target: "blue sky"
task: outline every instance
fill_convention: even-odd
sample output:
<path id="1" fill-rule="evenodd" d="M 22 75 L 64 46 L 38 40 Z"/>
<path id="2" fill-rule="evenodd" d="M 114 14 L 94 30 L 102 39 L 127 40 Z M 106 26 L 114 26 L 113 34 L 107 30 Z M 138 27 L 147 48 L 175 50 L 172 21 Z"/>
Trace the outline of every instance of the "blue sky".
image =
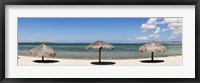
<path id="1" fill-rule="evenodd" d="M 182 39 L 182 27 L 182 19 L 181 21 L 179 20 L 183 18 L 173 18 L 169 19 L 161 18 L 18 18 L 18 41 L 21 42 L 48 42 L 69 43 L 89 43 L 93 42 L 97 40 L 101 40 L 106 41 L 112 43 L 127 43 L 146 42 L 151 40 L 160 41 L 181 41 Z"/>

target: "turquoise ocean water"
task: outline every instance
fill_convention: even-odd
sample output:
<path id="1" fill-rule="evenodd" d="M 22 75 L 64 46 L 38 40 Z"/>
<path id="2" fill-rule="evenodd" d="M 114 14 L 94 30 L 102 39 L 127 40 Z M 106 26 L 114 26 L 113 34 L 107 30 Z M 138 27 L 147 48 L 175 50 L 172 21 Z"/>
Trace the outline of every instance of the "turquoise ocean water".
<path id="1" fill-rule="evenodd" d="M 98 58 L 98 50 L 88 50 L 84 48 L 88 45 L 89 45 L 89 43 L 85 43 L 71 44 L 63 43 L 55 44 L 57 43 L 53 43 L 51 44 L 45 44 L 47 45 L 55 50 L 57 55 L 55 56 L 58 58 L 78 58 L 91 59 Z M 137 50 L 139 47 L 140 46 L 144 44 L 112 44 L 115 48 L 112 50 L 103 49 L 102 52 L 102 58 L 105 59 L 120 59 L 135 58 L 139 58 L 150 57 L 150 53 L 142 53 Z M 156 53 L 155 52 L 155 56 L 167 56 L 182 55 L 182 44 L 164 44 L 162 45 L 166 46 L 167 50 L 166 52 Z M 19 43 L 18 46 L 18 55 L 23 55 L 27 56 L 29 54 L 29 50 L 39 45 L 38 43 Z"/>

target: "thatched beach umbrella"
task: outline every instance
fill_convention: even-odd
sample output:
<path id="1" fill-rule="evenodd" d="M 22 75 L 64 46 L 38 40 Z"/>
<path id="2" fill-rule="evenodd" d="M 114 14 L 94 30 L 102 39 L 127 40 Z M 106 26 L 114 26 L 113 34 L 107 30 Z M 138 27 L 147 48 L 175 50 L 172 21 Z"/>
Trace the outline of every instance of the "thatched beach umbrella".
<path id="1" fill-rule="evenodd" d="M 114 46 L 109 44 L 109 43 L 104 42 L 104 41 L 99 40 L 95 42 L 87 46 L 86 45 L 86 49 L 99 49 L 99 62 L 101 62 L 101 50 L 104 49 L 114 49 Z"/>
<path id="2" fill-rule="evenodd" d="M 56 52 L 51 48 L 44 44 L 42 44 L 30 50 L 29 53 L 30 56 L 37 56 L 42 57 L 42 61 L 44 61 L 44 57 L 55 57 L 56 56 Z"/>
<path id="3" fill-rule="evenodd" d="M 155 60 L 153 59 L 155 51 L 156 52 L 165 52 L 166 51 L 166 47 L 160 44 L 161 43 L 156 43 L 155 41 L 151 41 L 147 43 L 141 46 L 140 46 L 138 50 L 141 52 L 144 52 L 151 53 L 151 61 Z"/>

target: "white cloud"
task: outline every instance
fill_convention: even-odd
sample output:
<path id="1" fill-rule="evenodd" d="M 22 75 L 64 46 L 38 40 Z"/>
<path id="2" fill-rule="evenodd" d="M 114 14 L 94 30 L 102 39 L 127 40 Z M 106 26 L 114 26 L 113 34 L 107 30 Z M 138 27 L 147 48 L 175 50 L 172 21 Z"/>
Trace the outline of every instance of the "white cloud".
<path id="1" fill-rule="evenodd" d="M 182 18 L 165 18 L 164 20 L 167 24 L 168 22 L 168 28 L 166 29 L 171 30 L 172 30 L 171 36 L 167 39 L 174 39 L 178 36 L 182 35 Z"/>
<path id="2" fill-rule="evenodd" d="M 182 23 L 171 23 L 169 24 L 168 25 L 168 29 L 171 30 L 172 30 L 172 35 L 181 35 L 182 33 Z"/>
<path id="3" fill-rule="evenodd" d="M 160 32 L 160 28 L 159 27 L 157 28 L 156 29 L 153 33 L 148 36 L 149 37 L 159 38 L 160 35 L 158 35 Z"/>
<path id="4" fill-rule="evenodd" d="M 141 27 L 142 30 L 146 30 L 146 31 L 151 29 L 155 29 L 156 27 L 156 25 L 152 24 L 142 24 Z"/>
<path id="5" fill-rule="evenodd" d="M 147 32 L 147 30 L 155 29 L 156 28 L 156 24 L 155 24 L 158 18 L 149 18 L 149 19 L 145 24 L 144 22 L 141 26 L 142 31 L 143 30 L 142 32 Z"/>
<path id="6" fill-rule="evenodd" d="M 146 24 L 154 24 L 157 20 L 159 18 L 150 18 L 147 22 Z"/>
<path id="7" fill-rule="evenodd" d="M 182 18 L 164 18 L 164 22 L 167 23 L 182 23 Z"/>
<path id="8" fill-rule="evenodd" d="M 178 27 L 178 28 L 172 30 L 172 35 L 182 35 L 182 27 Z"/>
<path id="9" fill-rule="evenodd" d="M 135 39 L 136 40 L 148 40 L 149 38 L 145 36 L 140 36 Z"/>
<path id="10" fill-rule="evenodd" d="M 168 39 L 168 40 L 173 39 L 177 38 L 176 37 L 175 35 L 171 35 Z"/>
<path id="11" fill-rule="evenodd" d="M 142 33 L 147 32 L 147 30 L 142 30 Z"/>
<path id="12" fill-rule="evenodd" d="M 160 28 L 158 28 L 160 27 L 156 28 L 155 32 L 152 34 L 158 34 L 160 32 Z"/>
<path id="13" fill-rule="evenodd" d="M 160 23 L 167 24 L 168 24 L 168 27 L 162 30 L 161 32 L 164 32 L 170 30 L 172 31 L 171 36 L 167 39 L 174 39 L 178 36 L 182 35 L 182 24 L 183 26 L 182 22 L 182 18 L 164 18 L 163 22 Z"/>
<path id="14" fill-rule="evenodd" d="M 182 23 L 169 23 L 168 26 L 171 27 L 182 27 Z"/>
<path id="15" fill-rule="evenodd" d="M 151 34 L 147 37 L 151 37 L 158 38 L 161 36 L 159 35 Z"/>
<path id="16" fill-rule="evenodd" d="M 169 30 L 167 27 L 166 29 L 162 29 L 161 33 L 162 32 L 164 32 Z"/>
<path id="17" fill-rule="evenodd" d="M 142 24 L 140 29 L 142 29 L 142 32 L 147 32 L 149 30 L 156 30 L 154 31 L 149 35 L 147 36 L 140 36 L 135 39 L 138 40 L 147 40 L 151 37 L 158 38 L 160 37 L 160 33 L 163 32 L 171 30 L 172 31 L 169 38 L 167 39 L 173 39 L 178 38 L 176 37 L 182 35 L 182 24 L 183 26 L 182 21 L 184 19 L 180 18 L 150 18 L 147 22 Z M 162 29 L 157 26 L 159 24 L 167 24 L 167 27 L 161 30 Z"/>

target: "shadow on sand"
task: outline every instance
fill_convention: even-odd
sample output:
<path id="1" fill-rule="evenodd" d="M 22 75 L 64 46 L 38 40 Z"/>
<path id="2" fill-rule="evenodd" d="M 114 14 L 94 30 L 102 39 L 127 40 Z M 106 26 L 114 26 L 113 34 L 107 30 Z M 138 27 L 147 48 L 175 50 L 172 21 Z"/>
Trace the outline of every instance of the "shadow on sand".
<path id="1" fill-rule="evenodd" d="M 39 63 L 55 63 L 60 61 L 57 60 L 35 60 L 32 62 Z"/>
<path id="2" fill-rule="evenodd" d="M 91 64 L 96 65 L 114 65 L 116 63 L 114 62 L 91 62 Z"/>
<path id="3" fill-rule="evenodd" d="M 165 61 L 163 60 L 143 60 L 139 62 L 146 63 L 160 63 Z"/>

